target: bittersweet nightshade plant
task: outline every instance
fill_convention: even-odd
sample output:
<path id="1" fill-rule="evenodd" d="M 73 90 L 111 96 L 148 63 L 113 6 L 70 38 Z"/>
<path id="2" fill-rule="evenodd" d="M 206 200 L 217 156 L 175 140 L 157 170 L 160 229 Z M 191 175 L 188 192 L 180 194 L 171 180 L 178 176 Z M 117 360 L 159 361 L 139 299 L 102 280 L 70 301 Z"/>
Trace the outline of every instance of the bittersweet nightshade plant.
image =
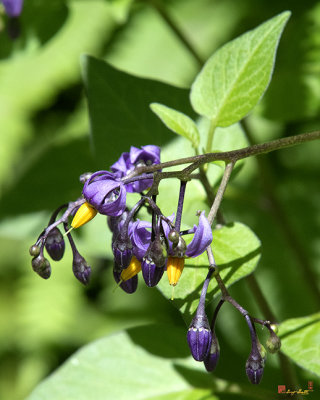
<path id="1" fill-rule="evenodd" d="M 150 144 L 140 148 L 132 146 L 129 152 L 125 151 L 108 169 L 82 175 L 80 181 L 84 184 L 81 198 L 64 206 L 66 210 L 57 221 L 57 211 L 36 242 L 30 249 L 33 269 L 46 280 L 51 274 L 50 264 L 43 254 L 44 246 L 55 261 L 63 256 L 61 237 L 57 233 L 57 225 L 63 224 L 73 252 L 73 271 L 77 279 L 84 284 L 89 284 L 91 268 L 77 250 L 71 234 L 72 228 L 79 228 L 100 213 L 108 218 L 108 226 L 112 233 L 113 275 L 117 284 L 127 293 L 134 293 L 138 286 L 138 276 L 141 271 L 147 287 L 163 285 L 163 274 L 167 271 L 168 281 L 167 286 L 175 287 L 182 279 L 185 262 L 192 258 L 196 259 L 207 251 L 206 265 L 209 269 L 207 276 L 202 278 L 203 284 L 199 302 L 187 333 L 187 340 L 191 353 L 195 360 L 203 362 L 207 371 L 211 373 L 216 367 L 221 353 L 215 330 L 215 321 L 223 303 L 227 302 L 236 308 L 244 318 L 248 326 L 251 340 L 251 351 L 244 368 L 250 382 L 257 385 L 261 381 L 266 359 L 266 353 L 257 336 L 255 324 L 260 324 L 271 332 L 266 348 L 272 353 L 280 349 L 280 340 L 271 326 L 271 321 L 252 317 L 230 294 L 215 262 L 214 253 L 215 244 L 213 232 L 218 232 L 222 224 L 214 225 L 223 196 L 235 165 L 239 160 L 318 138 L 319 132 L 294 136 L 236 150 L 221 152 L 212 152 L 212 144 L 216 127 L 226 127 L 239 121 L 248 114 L 261 98 L 270 81 L 277 45 L 290 13 L 286 12 L 279 15 L 223 47 L 209 59 L 195 79 L 190 92 L 190 100 L 193 108 L 208 127 L 206 132 L 200 134 L 197 121 L 179 111 L 158 103 L 152 103 L 151 108 L 167 127 L 190 141 L 196 155 L 160 163 L 160 147 Z M 187 185 L 190 180 L 199 180 L 212 198 L 209 212 L 194 210 L 194 214 L 198 216 L 198 224 L 182 231 L 183 209 Z M 160 181 L 171 178 L 181 185 L 175 215 L 165 216 L 156 198 L 161 190 Z M 221 299 L 216 308 L 210 325 L 205 307 L 208 297 L 210 280 L 213 276 L 221 293 Z M 225 167 L 218 190 L 214 192 L 209 181 L 206 166 L 215 161 L 225 161 Z M 140 194 L 139 200 L 131 207 L 128 199 L 131 193 Z M 141 216 L 141 208 L 146 208 L 151 216 L 148 220 Z M 206 142 L 205 153 L 200 145 L 201 134 Z M 52 237 L 57 237 L 58 251 L 52 244 Z M 183 164 L 183 169 L 172 169 Z"/>

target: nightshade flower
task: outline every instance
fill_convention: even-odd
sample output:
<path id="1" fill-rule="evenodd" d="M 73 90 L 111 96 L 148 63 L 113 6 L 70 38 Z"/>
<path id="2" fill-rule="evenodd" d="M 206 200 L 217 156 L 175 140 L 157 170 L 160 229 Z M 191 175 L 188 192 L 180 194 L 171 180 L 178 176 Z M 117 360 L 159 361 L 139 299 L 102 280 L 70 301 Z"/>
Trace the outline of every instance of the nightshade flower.
<path id="1" fill-rule="evenodd" d="M 153 145 L 145 145 L 141 149 L 131 146 L 130 152 L 124 152 L 120 157 L 117 162 L 112 165 L 110 169 L 119 178 L 124 178 L 133 171 L 136 167 L 147 166 L 160 163 L 160 147 Z M 153 179 L 143 179 L 125 185 L 127 192 L 141 192 L 149 188 L 152 184 Z"/>
<path id="2" fill-rule="evenodd" d="M 112 216 L 118 216 L 122 214 L 126 207 L 126 190 L 124 184 L 113 174 L 107 171 L 97 171 L 85 182 L 83 189 L 83 195 L 89 204 L 97 210 L 101 214 Z"/>
<path id="3" fill-rule="evenodd" d="M 23 0 L 2 0 L 2 2 L 3 4 L 7 15 L 11 17 L 17 17 L 21 14 L 23 5 Z"/>
<path id="4" fill-rule="evenodd" d="M 170 251 L 170 255 L 168 259 L 167 266 L 167 271 L 170 285 L 175 286 L 180 278 L 182 271 L 184 267 L 184 261 L 183 254 L 188 257 L 196 257 L 203 253 L 212 241 L 213 240 L 211 227 L 203 211 L 200 215 L 199 220 L 199 224 L 193 228 L 194 234 L 193 238 L 190 244 L 183 249 L 184 245 L 183 244 L 184 240 L 180 237 L 178 242 L 175 247 L 174 243 Z M 171 236 L 173 231 L 170 231 Z"/>

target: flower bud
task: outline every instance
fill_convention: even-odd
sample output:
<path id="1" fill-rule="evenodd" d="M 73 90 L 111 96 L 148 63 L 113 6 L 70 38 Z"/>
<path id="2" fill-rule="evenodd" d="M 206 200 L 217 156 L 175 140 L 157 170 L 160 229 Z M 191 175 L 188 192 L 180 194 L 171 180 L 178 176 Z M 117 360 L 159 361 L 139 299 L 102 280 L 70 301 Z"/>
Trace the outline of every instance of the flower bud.
<path id="1" fill-rule="evenodd" d="M 198 315 L 196 314 L 191 323 L 188 330 L 187 337 L 188 344 L 190 348 L 193 358 L 198 361 L 203 361 L 208 356 L 211 346 L 212 339 L 212 335 L 208 320 L 206 315 Z"/>
<path id="2" fill-rule="evenodd" d="M 142 269 L 142 273 L 144 280 L 148 287 L 153 287 L 157 285 L 161 279 L 163 275 L 165 268 L 164 266 L 160 267 L 158 267 L 149 259 L 145 257 L 144 257 L 141 264 Z"/>
<path id="3" fill-rule="evenodd" d="M 208 372 L 212 372 L 216 367 L 220 356 L 220 348 L 217 337 L 213 331 L 212 334 L 212 339 L 211 346 L 209 352 L 207 356 L 204 360 L 204 364 L 206 369 Z"/>
<path id="4" fill-rule="evenodd" d="M 263 372 L 264 371 L 265 357 L 261 356 L 260 352 L 256 349 L 251 352 L 251 353 L 246 363 L 246 373 L 249 380 L 252 384 L 259 384 L 262 378 Z"/>
<path id="5" fill-rule="evenodd" d="M 177 244 L 175 245 L 173 245 L 173 250 L 174 256 L 179 257 L 184 257 L 187 247 L 184 239 L 180 236 Z"/>
<path id="6" fill-rule="evenodd" d="M 168 239 L 174 244 L 178 244 L 180 236 L 178 232 L 174 229 L 171 229 L 168 235 Z"/>
<path id="7" fill-rule="evenodd" d="M 120 234 L 119 234 L 112 244 L 112 248 L 116 264 L 122 269 L 124 269 L 128 267 L 131 261 L 133 253 L 133 247 L 130 239 L 128 236 L 124 237 Z"/>
<path id="8" fill-rule="evenodd" d="M 138 281 L 138 275 L 135 275 L 131 278 L 125 281 L 122 281 L 121 276 L 122 271 L 120 270 L 114 269 L 113 272 L 114 278 L 117 284 L 118 283 L 121 281 L 121 284 L 119 285 L 126 293 L 130 294 L 134 293 L 137 289 Z"/>
<path id="9" fill-rule="evenodd" d="M 49 261 L 42 255 L 41 254 L 32 259 L 32 267 L 35 272 L 41 277 L 44 279 L 48 279 L 50 277 L 51 273 L 51 269 Z"/>
<path id="10" fill-rule="evenodd" d="M 274 333 L 271 333 L 266 343 L 266 346 L 269 352 L 273 354 L 279 351 L 281 346 L 281 341 L 279 337 Z"/>
<path id="11" fill-rule="evenodd" d="M 59 229 L 55 228 L 50 231 L 48 235 L 45 243 L 45 247 L 48 253 L 53 260 L 57 261 L 61 260 L 64 254 L 65 248 L 65 243 L 62 235 Z"/>
<path id="12" fill-rule="evenodd" d="M 40 247 L 37 245 L 35 244 L 31 246 L 29 250 L 30 255 L 34 257 L 37 257 L 40 253 Z"/>
<path id="13" fill-rule="evenodd" d="M 75 276 L 79 281 L 85 285 L 87 285 L 89 282 L 90 277 L 91 273 L 91 268 L 87 263 L 85 259 L 77 252 L 75 252 L 73 258 L 73 262 L 72 266 L 73 272 Z"/>

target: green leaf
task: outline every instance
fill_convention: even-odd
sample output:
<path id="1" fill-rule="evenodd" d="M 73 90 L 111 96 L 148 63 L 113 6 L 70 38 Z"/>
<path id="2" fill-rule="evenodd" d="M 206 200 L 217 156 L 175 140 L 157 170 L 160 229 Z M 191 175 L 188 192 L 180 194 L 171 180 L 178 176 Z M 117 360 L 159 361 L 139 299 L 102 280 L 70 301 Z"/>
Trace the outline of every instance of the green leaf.
<path id="1" fill-rule="evenodd" d="M 154 325 L 136 328 L 107 337 L 92 343 L 73 355 L 62 367 L 36 388 L 34 392 L 26 399 L 31 400 L 86 400 L 92 397 L 92 392 L 96 400 L 114 399 L 121 400 L 144 400 L 157 398 L 164 394 L 169 395 L 178 392 L 192 390 L 192 386 L 178 368 L 189 366 L 195 371 L 198 367 L 197 363 L 190 359 L 190 353 L 185 338 L 185 329 L 162 325 Z M 211 382 L 212 377 L 204 374 L 207 378 L 207 385 Z M 179 397 L 183 400 L 188 397 Z"/>
<path id="2" fill-rule="evenodd" d="M 91 124 L 91 130 L 95 154 L 97 160 L 103 168 L 115 162 L 115 154 L 119 155 L 124 151 L 129 150 L 131 145 L 139 146 L 149 144 L 162 145 L 172 138 L 166 128 L 150 110 L 149 104 L 155 101 L 167 104 L 178 108 L 187 114 L 193 117 L 194 113 L 188 101 L 188 91 L 186 90 L 148 79 L 139 78 L 116 69 L 105 62 L 86 55 L 82 60 L 83 72 L 88 99 Z"/>
<path id="3" fill-rule="evenodd" d="M 199 146 L 200 138 L 199 132 L 197 127 L 195 123 L 191 118 L 184 114 L 180 112 L 170 108 L 164 105 L 156 103 L 151 103 L 150 107 L 154 113 L 158 116 L 167 127 L 174 132 L 188 139 L 192 144 L 195 149 Z"/>
<path id="4" fill-rule="evenodd" d="M 260 258 L 261 246 L 259 239 L 256 236 L 248 227 L 243 224 L 235 222 L 213 231 L 213 239 L 212 246 L 216 262 L 225 285 L 229 286 L 237 281 L 253 272 Z M 197 307 L 203 283 L 208 270 L 208 261 L 206 252 L 199 257 L 186 259 L 185 263 L 185 267 L 179 282 L 175 288 L 173 304 L 181 311 L 185 320 L 189 321 Z M 159 283 L 158 287 L 165 296 L 170 299 L 172 293 L 172 289 L 166 277 Z M 216 283 L 213 278 L 210 283 L 207 295 L 208 303 L 220 293 Z"/>
<path id="5" fill-rule="evenodd" d="M 219 50 L 209 59 L 192 85 L 191 96 L 191 102 L 195 111 L 213 120 L 216 126 L 228 126 L 242 119 L 259 101 L 269 84 L 274 64 L 276 49 L 285 24 L 290 16 L 290 12 L 286 11 L 269 20 L 253 30 L 228 43 Z"/>
<path id="6" fill-rule="evenodd" d="M 320 313 L 317 313 L 310 316 L 286 320 L 280 325 L 279 334 L 282 343 L 281 350 L 284 353 L 288 356 L 300 366 L 320 376 L 320 366 L 319 362 L 320 356 L 320 349 L 319 345 L 320 341 Z"/>

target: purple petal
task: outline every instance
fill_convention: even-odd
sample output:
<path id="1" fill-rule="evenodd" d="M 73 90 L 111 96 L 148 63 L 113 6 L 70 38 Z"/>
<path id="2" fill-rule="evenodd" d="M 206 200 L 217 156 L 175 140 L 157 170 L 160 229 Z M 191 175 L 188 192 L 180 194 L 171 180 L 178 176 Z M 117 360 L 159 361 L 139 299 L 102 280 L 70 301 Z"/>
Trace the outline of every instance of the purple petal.
<path id="1" fill-rule="evenodd" d="M 134 164 L 140 161 L 142 161 L 148 165 L 155 164 L 159 164 L 160 162 L 160 149 L 158 146 L 152 145 L 146 145 L 139 149 L 133 146 L 131 147 L 130 152 L 130 160 L 132 164 Z"/>
<path id="2" fill-rule="evenodd" d="M 151 228 L 151 222 L 142 221 L 138 220 L 132 224 L 129 230 L 129 235 L 133 245 L 133 252 L 137 259 L 141 261 L 145 254 L 149 246 L 151 239 L 151 232 L 146 228 Z"/>
<path id="3" fill-rule="evenodd" d="M 191 257 L 196 257 L 203 253 L 208 245 L 212 242 L 213 237 L 212 236 L 212 232 L 211 227 L 206 217 L 204 212 L 202 212 L 199 218 L 199 224 L 196 230 L 193 238 L 191 242 L 187 247 L 186 256 Z"/>
<path id="4" fill-rule="evenodd" d="M 23 4 L 23 0 L 2 0 L 5 10 L 7 15 L 11 17 L 18 17 L 21 13 Z"/>
<path id="5" fill-rule="evenodd" d="M 126 191 L 122 182 L 118 181 L 114 174 L 107 171 L 98 171 L 92 175 L 90 179 L 85 184 L 83 190 L 83 194 L 86 200 L 102 214 L 113 216 L 118 216 L 122 214 L 126 206 Z"/>

